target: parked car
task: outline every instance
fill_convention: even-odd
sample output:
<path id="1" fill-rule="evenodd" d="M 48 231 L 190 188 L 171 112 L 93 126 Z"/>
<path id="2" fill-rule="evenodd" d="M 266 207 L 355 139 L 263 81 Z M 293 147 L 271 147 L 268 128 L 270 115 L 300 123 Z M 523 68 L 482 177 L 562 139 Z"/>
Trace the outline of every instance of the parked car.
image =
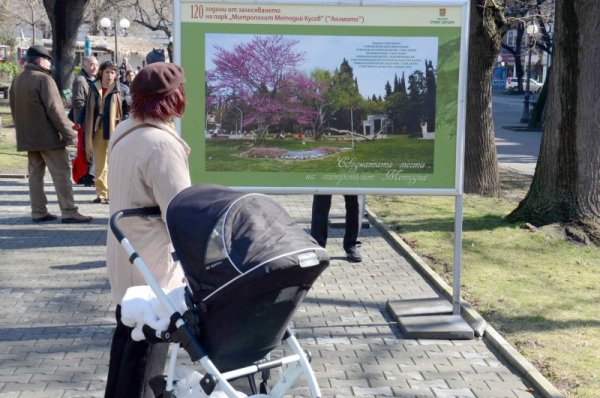
<path id="1" fill-rule="evenodd" d="M 507 79 L 505 86 L 505 92 L 513 92 L 518 91 L 518 80 L 515 76 Z M 529 88 L 531 92 L 536 93 L 542 91 L 543 84 L 530 77 L 529 82 Z M 523 82 L 523 90 L 526 91 L 527 89 L 527 81 L 524 77 Z"/>

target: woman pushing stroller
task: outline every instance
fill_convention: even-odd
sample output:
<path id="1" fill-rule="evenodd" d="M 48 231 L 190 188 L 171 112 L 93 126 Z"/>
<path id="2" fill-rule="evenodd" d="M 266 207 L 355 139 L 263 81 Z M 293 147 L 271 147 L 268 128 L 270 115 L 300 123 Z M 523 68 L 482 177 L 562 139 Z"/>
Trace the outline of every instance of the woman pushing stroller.
<path id="1" fill-rule="evenodd" d="M 132 102 L 130 118 L 118 124 L 108 143 L 108 167 L 113 171 L 108 176 L 108 189 L 110 193 L 110 214 L 129 208 L 159 206 L 163 218 L 142 218 L 130 219 L 123 229 L 135 239 L 137 249 L 162 288 L 171 289 L 184 285 L 184 274 L 171 257 L 172 249 L 164 218 L 168 204 L 175 195 L 190 185 L 188 161 L 189 147 L 179 136 L 173 124 L 173 118 L 182 116 L 186 105 L 183 70 L 178 65 L 167 63 L 154 63 L 141 69 L 131 84 Z M 112 342 L 107 383 L 105 393 L 105 398 L 125 398 L 154 397 L 147 382 L 152 377 L 163 373 L 168 347 L 166 343 L 150 344 L 145 341 L 136 342 L 131 339 L 131 329 L 121 322 L 121 301 L 127 289 L 132 286 L 145 284 L 144 279 L 129 262 L 127 254 L 123 251 L 115 237 L 110 233 L 107 242 L 107 266 L 113 299 L 116 304 L 116 319 L 117 323 Z"/>

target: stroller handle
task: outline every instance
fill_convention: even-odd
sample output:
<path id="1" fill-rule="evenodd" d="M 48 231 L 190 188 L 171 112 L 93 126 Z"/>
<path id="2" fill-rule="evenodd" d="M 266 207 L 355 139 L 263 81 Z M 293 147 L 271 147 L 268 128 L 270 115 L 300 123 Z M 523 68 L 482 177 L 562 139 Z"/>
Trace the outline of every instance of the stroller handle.
<path id="1" fill-rule="evenodd" d="M 119 242 L 123 240 L 125 236 L 121 229 L 119 228 L 118 223 L 121 218 L 130 217 L 140 217 L 149 218 L 160 217 L 161 212 L 160 207 L 157 206 L 153 207 L 149 207 L 126 209 L 118 211 L 110 217 L 110 226 L 111 230 Z"/>
<path id="2" fill-rule="evenodd" d="M 173 341 L 181 344 L 188 353 L 194 362 L 207 356 L 206 352 L 200 344 L 196 341 L 192 332 L 180 313 L 176 309 L 170 301 L 144 262 L 127 239 L 118 225 L 120 219 L 126 217 L 133 217 L 156 218 L 160 217 L 161 212 L 159 207 L 146 207 L 121 210 L 114 213 L 110 218 L 110 226 L 113 233 L 119 242 L 130 256 L 129 261 L 136 267 L 152 290 L 164 308 L 168 310 L 171 314 L 171 324 L 177 328 L 177 337 Z"/>

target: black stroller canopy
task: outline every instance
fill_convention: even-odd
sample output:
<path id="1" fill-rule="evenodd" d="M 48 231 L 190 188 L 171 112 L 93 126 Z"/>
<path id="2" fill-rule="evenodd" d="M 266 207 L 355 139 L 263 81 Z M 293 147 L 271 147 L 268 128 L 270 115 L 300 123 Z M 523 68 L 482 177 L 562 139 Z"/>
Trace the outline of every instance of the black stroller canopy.
<path id="1" fill-rule="evenodd" d="M 277 202 L 265 195 L 259 194 L 237 192 L 221 186 L 211 185 L 199 185 L 187 188 L 174 197 L 169 206 L 167 212 L 167 224 L 175 250 L 193 290 L 195 284 L 204 286 L 210 290 L 216 289 L 236 277 L 258 266 L 265 265 L 267 272 L 274 267 L 288 266 L 289 262 L 279 262 L 271 260 L 301 251 L 314 248 L 318 246 L 312 237 L 299 227 Z M 215 253 L 206 253 L 211 240 L 222 242 L 220 255 L 215 259 Z M 202 296 L 211 293 L 207 291 Z"/>
<path id="2" fill-rule="evenodd" d="M 262 358 L 280 343 L 290 320 L 315 280 L 330 263 L 327 254 L 310 235 L 297 225 L 280 205 L 266 195 L 236 192 L 224 187 L 212 185 L 201 185 L 187 188 L 174 197 L 167 209 L 167 223 L 172 242 L 189 284 L 192 302 L 201 320 L 198 338 L 218 368 L 229 369 L 247 365 Z"/>

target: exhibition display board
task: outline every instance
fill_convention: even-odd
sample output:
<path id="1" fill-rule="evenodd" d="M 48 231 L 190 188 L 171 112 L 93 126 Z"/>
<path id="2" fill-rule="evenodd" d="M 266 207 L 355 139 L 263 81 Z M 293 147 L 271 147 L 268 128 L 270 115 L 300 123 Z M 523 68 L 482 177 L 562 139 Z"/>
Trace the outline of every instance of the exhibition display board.
<path id="1" fill-rule="evenodd" d="M 467 1 L 320 2 L 316 4 L 286 1 L 264 3 L 176 1 L 174 27 L 175 61 L 185 69 L 188 103 L 185 115 L 179 125 L 181 134 L 191 147 L 190 166 L 193 183 L 212 183 L 256 191 L 279 193 L 389 193 L 458 195 L 462 190 L 466 57 Z"/>
<path id="2" fill-rule="evenodd" d="M 452 316 L 440 315 L 433 318 L 432 324 L 462 329 L 460 314 L 460 298 L 467 59 L 469 30 L 469 0 L 330 1 L 214 2 L 176 0 L 174 4 L 174 61 L 185 69 L 188 104 L 184 118 L 177 122 L 178 131 L 191 147 L 190 168 L 193 183 L 214 183 L 242 190 L 264 193 L 446 195 L 455 196 L 454 262 Z"/>

